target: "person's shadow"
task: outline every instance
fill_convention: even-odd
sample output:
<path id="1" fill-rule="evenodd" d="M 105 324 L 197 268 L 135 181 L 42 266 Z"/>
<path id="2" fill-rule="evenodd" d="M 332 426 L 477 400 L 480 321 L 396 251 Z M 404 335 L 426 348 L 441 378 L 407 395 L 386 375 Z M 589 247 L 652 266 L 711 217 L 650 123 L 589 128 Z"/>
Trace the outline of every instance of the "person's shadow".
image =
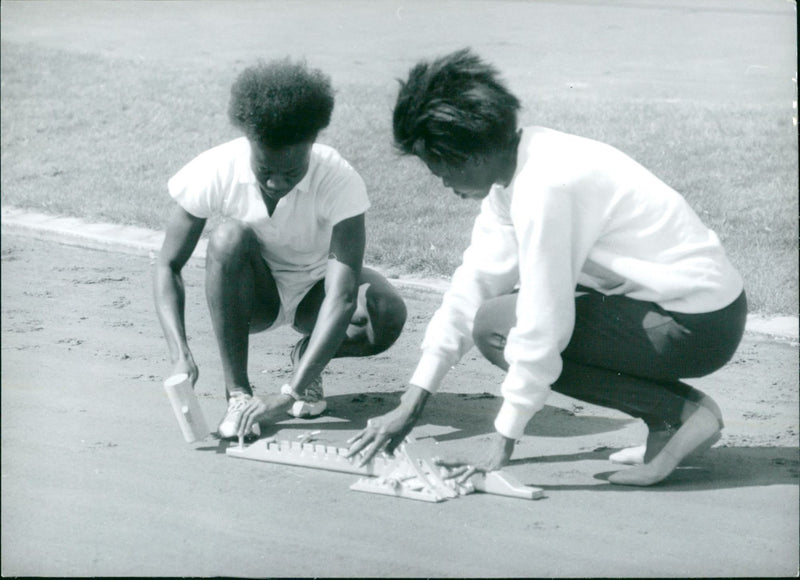
<path id="1" fill-rule="evenodd" d="M 522 481 L 549 491 L 590 490 L 604 492 L 620 492 L 636 490 L 669 491 L 691 491 L 773 485 L 797 485 L 800 477 L 800 449 L 784 447 L 727 447 L 717 446 L 705 452 L 702 456 L 690 458 L 662 483 L 646 488 L 597 483 L 583 484 L 543 485 L 534 481 Z M 458 440 L 493 433 L 493 423 L 503 399 L 490 393 L 473 394 L 440 392 L 429 400 L 422 418 L 412 433 L 419 439 L 430 438 L 438 442 Z M 291 419 L 276 424 L 261 434 L 264 438 L 280 432 L 283 438 L 297 430 L 298 435 L 317 429 L 329 435 L 329 444 L 337 439 L 336 432 L 347 431 L 348 435 L 365 427 L 367 419 L 387 413 L 398 405 L 402 391 L 334 395 L 327 397 L 328 408 L 320 417 L 310 420 Z M 557 407 L 545 406 L 526 429 L 525 435 L 547 437 L 576 437 L 616 431 L 636 421 L 632 418 L 619 418 L 582 415 Z M 619 448 L 600 447 L 594 450 L 555 455 L 541 455 L 513 458 L 510 466 L 541 465 L 587 461 L 604 461 Z M 609 474 L 628 467 L 609 463 L 607 470 L 594 475 L 595 480 L 606 480 Z M 218 445 L 198 447 L 197 450 L 224 453 L 230 442 L 220 441 Z"/>
<path id="2" fill-rule="evenodd" d="M 418 439 L 430 438 L 438 442 L 458 440 L 494 432 L 493 423 L 503 399 L 490 393 L 471 394 L 461 393 L 439 393 L 428 401 L 422 418 L 412 433 Z M 349 435 L 365 426 L 368 419 L 387 413 L 398 405 L 402 391 L 361 393 L 327 396 L 328 409 L 320 416 L 311 420 L 287 419 L 262 430 L 262 437 L 268 437 L 280 432 L 284 438 L 288 432 L 298 431 L 298 435 L 315 430 L 325 431 L 331 440 L 337 439 L 336 432 L 347 431 Z M 530 423 L 524 432 L 528 435 L 554 437 L 564 437 L 588 435 L 617 430 L 634 421 L 634 419 L 587 416 L 576 417 L 574 413 L 557 407 L 545 406 L 536 416 L 536 421 Z M 217 447 L 198 447 L 197 450 L 224 452 L 228 442 L 221 442 Z"/>
<path id="3" fill-rule="evenodd" d="M 543 485 L 529 482 L 546 490 L 559 491 L 589 490 L 603 492 L 620 492 L 642 490 L 656 492 L 697 491 L 772 485 L 798 485 L 800 481 L 800 450 L 796 448 L 763 447 L 713 447 L 700 456 L 687 458 L 667 479 L 656 485 L 645 487 L 593 484 L 581 484 Z M 541 456 L 513 459 L 510 465 L 544 465 L 556 462 L 576 462 L 590 460 L 604 460 L 619 448 L 604 448 L 595 451 L 561 455 Z M 626 466 L 609 463 L 609 470 L 594 474 L 596 480 L 606 480 L 611 473 L 628 468 Z"/>
<path id="4" fill-rule="evenodd" d="M 427 436 L 441 442 L 467 438 L 494 432 L 493 422 L 504 399 L 489 393 L 472 394 L 440 392 L 429 400 L 415 431 L 435 433 Z M 327 431 L 363 429 L 368 419 L 387 413 L 396 407 L 400 400 L 401 392 L 378 392 L 339 395 L 326 398 L 328 405 L 326 412 L 316 420 L 303 422 L 297 426 L 303 429 L 323 429 Z M 526 429 L 525 434 L 552 437 L 563 437 L 589 435 L 617 430 L 636 420 L 632 418 L 617 418 L 590 416 L 577 417 L 571 411 L 546 405 Z M 280 423 L 285 428 L 290 425 Z"/>

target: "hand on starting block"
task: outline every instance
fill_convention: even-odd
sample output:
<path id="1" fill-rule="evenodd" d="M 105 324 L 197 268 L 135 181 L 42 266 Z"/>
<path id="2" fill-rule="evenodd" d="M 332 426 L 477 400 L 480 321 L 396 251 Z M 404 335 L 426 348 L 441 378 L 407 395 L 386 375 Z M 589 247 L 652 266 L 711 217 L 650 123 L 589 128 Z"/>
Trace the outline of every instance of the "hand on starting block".
<path id="1" fill-rule="evenodd" d="M 295 402 L 295 399 L 289 396 L 280 394 L 273 394 L 264 396 L 253 396 L 248 402 L 247 406 L 240 416 L 236 431 L 241 439 L 245 434 L 250 433 L 254 424 L 274 423 L 286 417 L 287 412 Z"/>
<path id="2" fill-rule="evenodd" d="M 346 442 L 349 446 L 348 457 L 352 457 L 360 453 L 362 454 L 361 465 L 367 464 L 381 449 L 389 454 L 393 453 L 411 431 L 419 417 L 430 394 L 422 388 L 411 385 L 401 398 L 401 402 L 396 408 L 381 416 L 375 417 L 367 421 L 366 427 Z"/>
<path id="3" fill-rule="evenodd" d="M 498 433 L 494 433 L 489 442 L 473 450 L 467 455 L 453 458 L 439 457 L 434 459 L 434 464 L 447 468 L 448 472 L 444 479 L 455 479 L 459 483 L 463 483 L 476 473 L 487 473 L 499 470 L 509 463 L 515 443 L 515 439 L 510 439 Z"/>

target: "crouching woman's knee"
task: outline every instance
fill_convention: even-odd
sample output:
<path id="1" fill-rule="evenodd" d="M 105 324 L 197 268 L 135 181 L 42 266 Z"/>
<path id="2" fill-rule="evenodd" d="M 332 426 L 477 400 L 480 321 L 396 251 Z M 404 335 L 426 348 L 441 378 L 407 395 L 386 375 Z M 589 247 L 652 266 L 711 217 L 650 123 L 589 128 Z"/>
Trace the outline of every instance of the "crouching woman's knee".
<path id="1" fill-rule="evenodd" d="M 508 365 L 504 357 L 504 351 L 508 329 L 503 328 L 503 324 L 499 324 L 498 314 L 491 305 L 485 305 L 478 310 L 474 319 L 472 337 L 475 344 L 483 356 L 493 364 L 503 369 L 507 369 Z"/>
<path id="2" fill-rule="evenodd" d="M 227 220 L 215 228 L 209 236 L 207 250 L 207 266 L 229 266 L 246 261 L 255 242 L 255 235 L 250 227 L 236 220 Z"/>
<path id="3" fill-rule="evenodd" d="M 407 309 L 404 301 L 398 292 L 384 292 L 375 298 L 369 309 L 374 336 L 372 354 L 377 354 L 386 350 L 394 344 L 402 333 L 407 317 Z"/>

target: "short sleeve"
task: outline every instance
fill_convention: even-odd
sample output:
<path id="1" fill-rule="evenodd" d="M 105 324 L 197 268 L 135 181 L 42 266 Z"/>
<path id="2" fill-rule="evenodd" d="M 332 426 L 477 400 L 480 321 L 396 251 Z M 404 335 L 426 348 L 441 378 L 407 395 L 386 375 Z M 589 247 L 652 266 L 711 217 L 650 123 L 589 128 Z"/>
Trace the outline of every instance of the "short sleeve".
<path id="1" fill-rule="evenodd" d="M 223 194 L 218 167 L 209 157 L 210 151 L 201 154 L 187 164 L 168 181 L 168 188 L 170 196 L 184 209 L 193 216 L 200 218 L 208 218 L 222 210 Z"/>
<path id="2" fill-rule="evenodd" d="M 332 165 L 328 173 L 320 184 L 320 217 L 332 225 L 336 224 L 344 220 L 366 212 L 370 205 L 364 181 L 358 173 L 343 159 L 338 157 Z"/>

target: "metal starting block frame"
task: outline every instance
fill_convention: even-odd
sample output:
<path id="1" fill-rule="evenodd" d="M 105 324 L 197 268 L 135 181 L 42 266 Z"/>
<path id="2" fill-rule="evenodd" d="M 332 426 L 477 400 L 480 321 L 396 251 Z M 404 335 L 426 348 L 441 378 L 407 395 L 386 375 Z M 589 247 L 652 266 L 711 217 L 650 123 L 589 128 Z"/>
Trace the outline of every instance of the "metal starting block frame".
<path id="1" fill-rule="evenodd" d="M 258 441 L 246 447 L 233 446 L 226 448 L 226 454 L 232 457 L 260 461 L 306 467 L 362 475 L 350 488 L 352 490 L 431 502 L 440 502 L 476 492 L 526 499 L 538 499 L 543 497 L 543 489 L 525 485 L 512 475 L 502 471 L 475 474 L 463 483 L 457 483 L 454 478 L 444 479 L 445 470 L 437 465 L 411 440 L 398 447 L 393 458 L 383 455 L 374 456 L 365 466 L 359 466 L 360 456 L 347 458 L 348 449 L 317 444 L 268 439 Z"/>
<path id="2" fill-rule="evenodd" d="M 258 441 L 246 447 L 231 446 L 226 449 L 226 454 L 231 457 L 321 469 L 367 476 L 375 476 L 386 470 L 396 460 L 383 456 L 375 456 L 365 466 L 359 467 L 360 457 L 347 458 L 348 449 L 319 444 L 295 442 L 285 440 L 277 441 L 272 439 Z"/>
<path id="3" fill-rule="evenodd" d="M 431 502 L 438 502 L 458 497 L 475 491 L 474 486 L 468 483 L 459 484 L 453 479 L 445 480 L 429 459 L 418 453 L 416 449 L 404 442 L 395 452 L 399 460 L 394 465 L 377 477 L 362 477 L 349 488 L 353 490 Z"/>
<path id="4" fill-rule="evenodd" d="M 406 443 L 401 445 L 396 452 L 397 462 L 377 477 L 362 477 L 349 488 L 353 490 L 431 502 L 439 502 L 476 492 L 526 499 L 538 499 L 543 497 L 543 489 L 525 485 L 510 474 L 499 470 L 487 473 L 476 473 L 463 483 L 458 483 L 455 478 L 445 478 L 446 470 L 438 466 L 413 443 Z"/>

